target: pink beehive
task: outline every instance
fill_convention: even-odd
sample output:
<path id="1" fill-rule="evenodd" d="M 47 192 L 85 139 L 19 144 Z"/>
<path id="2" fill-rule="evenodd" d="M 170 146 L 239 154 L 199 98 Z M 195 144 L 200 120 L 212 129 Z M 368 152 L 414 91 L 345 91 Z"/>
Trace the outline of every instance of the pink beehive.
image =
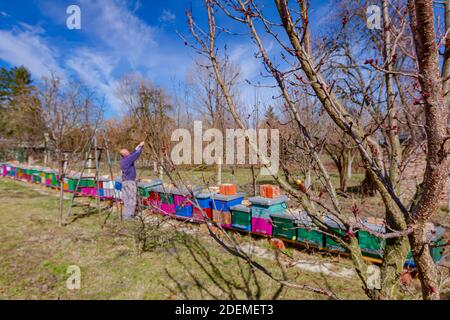
<path id="1" fill-rule="evenodd" d="M 271 236 L 273 227 L 270 219 L 252 217 L 252 232 Z"/>
<path id="2" fill-rule="evenodd" d="M 92 187 L 82 187 L 81 189 L 81 193 L 86 196 L 95 196 L 97 192 L 96 188 Z"/>
<path id="3" fill-rule="evenodd" d="M 175 204 L 169 204 L 161 203 L 160 210 L 161 208 L 161 213 L 166 215 L 175 214 L 176 210 Z"/>

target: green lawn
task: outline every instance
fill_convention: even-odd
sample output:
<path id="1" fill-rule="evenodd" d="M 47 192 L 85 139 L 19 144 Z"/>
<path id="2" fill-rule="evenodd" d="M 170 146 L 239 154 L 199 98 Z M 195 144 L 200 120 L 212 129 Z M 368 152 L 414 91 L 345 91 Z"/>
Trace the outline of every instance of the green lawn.
<path id="1" fill-rule="evenodd" d="M 279 288 L 278 284 L 260 273 L 246 287 L 244 279 L 248 273 L 246 265 L 226 252 L 208 237 L 204 229 L 197 225 L 176 223 L 154 230 L 152 239 L 154 247 L 142 254 L 137 251 L 134 238 L 136 226 L 129 224 L 121 225 L 114 214 L 102 229 L 105 215 L 94 215 L 80 219 L 64 227 L 58 227 L 56 222 L 58 203 L 56 192 L 38 186 L 0 178 L 0 299 L 202 299 L 235 297 L 240 298 L 256 297 L 270 299 Z M 287 271 L 288 280 L 294 283 L 308 284 L 329 288 L 341 298 L 365 298 L 358 280 L 328 276 L 289 267 Z M 81 290 L 71 290 L 66 289 L 67 269 L 71 264 L 81 267 Z M 278 298 L 309 299 L 324 299 L 324 296 L 296 289 L 284 288 Z M 294 249 L 288 249 L 288 253 L 296 259 L 317 259 L 351 267 L 348 260 L 335 257 L 321 257 L 304 254 Z M 257 260 L 276 275 L 282 276 L 274 260 L 268 259 Z M 240 242 L 253 241 L 263 248 L 269 248 L 267 239 L 253 240 L 247 237 L 241 237 Z"/>

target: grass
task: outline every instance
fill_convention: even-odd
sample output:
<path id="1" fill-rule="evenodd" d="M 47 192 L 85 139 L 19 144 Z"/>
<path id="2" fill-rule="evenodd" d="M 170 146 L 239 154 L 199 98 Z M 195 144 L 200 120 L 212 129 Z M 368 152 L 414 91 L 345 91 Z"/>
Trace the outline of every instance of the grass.
<path id="1" fill-rule="evenodd" d="M 196 299 L 211 298 L 206 291 L 218 297 L 228 298 L 224 293 L 195 261 L 184 239 L 189 236 L 190 243 L 198 243 L 196 258 L 204 262 L 209 259 L 212 264 L 204 264 L 214 279 L 222 279 L 237 284 L 242 284 L 240 273 L 241 264 L 209 238 L 199 225 L 181 225 L 191 236 L 179 230 L 179 224 L 158 231 L 159 243 L 153 250 L 138 254 L 133 236 L 134 225 L 121 225 L 114 215 L 102 229 L 104 215 L 93 215 L 76 221 L 64 227 L 57 227 L 58 198 L 55 191 L 24 183 L 0 178 L 0 257 L 0 299 L 176 299 L 189 298 Z M 354 299 L 365 298 L 358 279 L 332 277 L 291 268 L 286 271 L 291 281 L 326 287 L 337 293 L 341 298 Z M 81 290 L 68 290 L 65 283 L 68 278 L 67 267 L 77 265 L 81 270 Z M 280 298 L 299 299 L 325 299 L 321 295 L 295 289 L 283 289 Z M 313 260 L 318 259 L 351 267 L 348 260 L 335 257 L 319 257 L 305 254 L 290 248 L 288 252 L 297 258 Z M 261 298 L 270 298 L 279 286 L 259 272 L 257 278 L 261 286 Z M 260 263 L 278 275 L 279 270 L 275 262 L 269 259 L 260 259 Z M 248 237 L 242 237 L 241 241 L 254 241 L 259 247 L 268 248 L 267 239 L 253 240 Z M 243 292 L 235 290 L 236 297 L 247 298 Z M 251 285 L 252 293 L 257 291 L 256 285 Z M 216 266 L 220 271 L 214 272 Z"/>

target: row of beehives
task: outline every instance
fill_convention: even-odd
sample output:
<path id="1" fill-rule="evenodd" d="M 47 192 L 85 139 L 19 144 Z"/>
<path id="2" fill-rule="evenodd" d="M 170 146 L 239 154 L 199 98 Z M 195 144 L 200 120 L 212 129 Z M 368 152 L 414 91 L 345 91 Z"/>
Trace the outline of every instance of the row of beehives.
<path id="1" fill-rule="evenodd" d="M 359 230 L 351 234 L 329 216 L 325 218 L 326 224 L 334 230 L 334 235 L 320 231 L 307 215 L 297 210 L 295 212 L 287 208 L 287 196 L 277 194 L 272 198 L 259 196 L 246 199 L 244 193 L 234 192 L 227 194 L 198 189 L 192 190 L 170 186 L 164 186 L 161 181 L 156 179 L 149 182 L 138 182 L 139 204 L 154 212 L 196 222 L 201 222 L 210 219 L 225 229 L 232 229 L 270 237 L 275 237 L 295 242 L 308 247 L 343 253 L 347 251 L 336 239 L 336 235 L 344 239 L 349 236 L 354 235 L 358 238 L 361 249 L 364 255 L 375 261 L 382 258 L 385 245 L 385 241 L 364 230 Z M 121 199 L 121 183 L 120 178 L 113 181 L 106 178 L 99 178 L 98 187 L 94 176 L 80 178 L 80 174 L 71 174 L 63 179 L 63 190 L 67 192 L 78 192 L 86 196 L 99 196 L 103 199 Z M 60 180 L 56 171 L 47 168 L 23 166 L 6 163 L 1 165 L 1 171 L 2 175 L 29 182 L 39 183 L 54 188 L 60 188 Z M 435 229 L 432 241 L 438 245 L 444 243 L 443 230 Z M 366 221 L 364 225 L 377 232 L 384 233 L 384 226 L 371 221 Z M 431 253 L 435 261 L 441 260 L 443 248 L 437 246 L 431 248 Z M 411 255 L 407 259 L 408 264 L 412 265 Z M 228 186 L 219 190 L 229 190 Z"/>

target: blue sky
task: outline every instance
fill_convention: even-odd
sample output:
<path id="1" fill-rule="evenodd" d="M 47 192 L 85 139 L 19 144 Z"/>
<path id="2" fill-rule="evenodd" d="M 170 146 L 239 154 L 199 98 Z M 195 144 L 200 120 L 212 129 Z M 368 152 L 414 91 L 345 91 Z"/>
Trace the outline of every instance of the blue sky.
<path id="1" fill-rule="evenodd" d="M 106 102 L 106 117 L 113 117 L 120 114 L 122 107 L 115 94 L 116 83 L 123 75 L 133 72 L 139 73 L 152 80 L 155 84 L 164 87 L 170 94 L 177 82 L 183 82 L 198 55 L 191 49 L 185 46 L 175 31 L 188 35 L 186 24 L 185 9 L 192 8 L 194 16 L 198 17 L 200 23 L 204 21 L 203 0 L 168 0 L 164 1 L 148 0 L 82 0 L 76 1 L 24 0 L 18 1 L 0 0 L 0 66 L 9 66 L 24 65 L 29 69 L 36 81 L 52 72 L 64 77 L 76 77 L 103 96 Z M 253 55 L 255 49 L 249 38 L 240 36 L 221 38 L 222 45 L 226 43 L 230 56 L 238 66 L 243 78 L 256 81 L 262 69 L 261 64 Z M 73 3 L 81 7 L 81 30 L 69 30 L 66 26 L 66 8 Z M 325 20 L 331 4 L 328 0 L 314 1 L 313 16 L 316 27 Z M 227 27 L 231 20 L 218 17 L 218 24 Z M 248 97 L 252 96 L 253 88 L 246 88 Z M 267 1 L 270 6 L 272 1 Z"/>

